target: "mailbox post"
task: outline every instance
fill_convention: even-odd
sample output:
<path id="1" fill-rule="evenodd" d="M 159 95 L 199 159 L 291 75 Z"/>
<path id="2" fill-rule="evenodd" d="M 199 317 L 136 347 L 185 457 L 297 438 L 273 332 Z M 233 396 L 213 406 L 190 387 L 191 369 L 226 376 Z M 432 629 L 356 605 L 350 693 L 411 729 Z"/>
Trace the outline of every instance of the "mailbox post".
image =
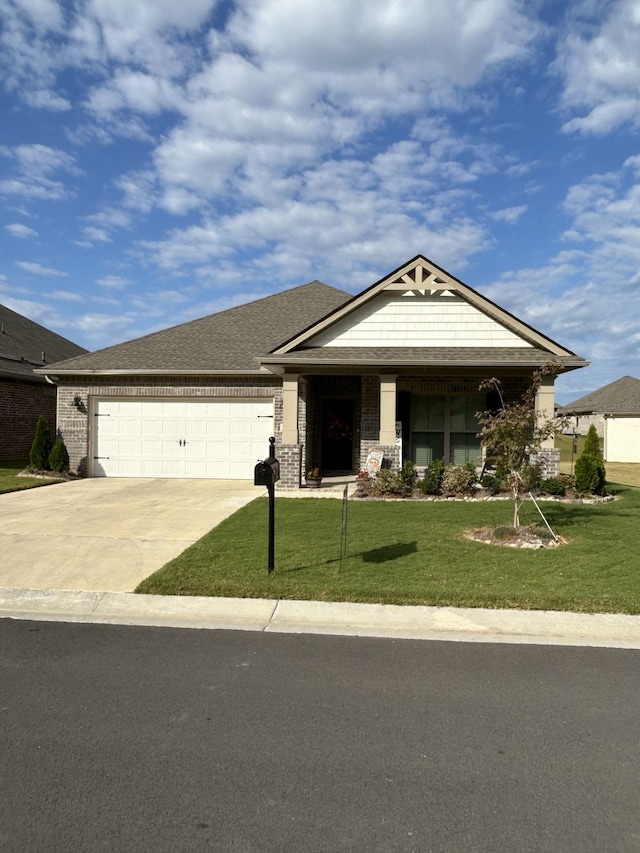
<path id="1" fill-rule="evenodd" d="M 269 456 L 264 460 L 257 463 L 254 470 L 254 485 L 267 486 L 269 501 L 268 559 L 268 572 L 272 573 L 274 569 L 275 557 L 275 484 L 280 478 L 280 462 L 276 459 L 274 448 L 276 439 L 272 436 L 269 440 Z"/>

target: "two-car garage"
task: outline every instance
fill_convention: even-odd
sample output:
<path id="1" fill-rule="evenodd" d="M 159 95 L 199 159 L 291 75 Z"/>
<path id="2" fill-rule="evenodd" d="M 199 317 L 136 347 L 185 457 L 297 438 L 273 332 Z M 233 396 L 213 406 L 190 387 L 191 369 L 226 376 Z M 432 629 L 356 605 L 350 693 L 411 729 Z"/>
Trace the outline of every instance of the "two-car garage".
<path id="1" fill-rule="evenodd" d="M 274 431 L 274 406 L 272 398 L 161 399 L 137 398 L 94 398 L 89 413 L 91 424 L 91 455 L 89 473 L 93 476 L 234 479 L 252 479 L 256 461 L 267 456 L 269 445 L 268 440 Z"/>

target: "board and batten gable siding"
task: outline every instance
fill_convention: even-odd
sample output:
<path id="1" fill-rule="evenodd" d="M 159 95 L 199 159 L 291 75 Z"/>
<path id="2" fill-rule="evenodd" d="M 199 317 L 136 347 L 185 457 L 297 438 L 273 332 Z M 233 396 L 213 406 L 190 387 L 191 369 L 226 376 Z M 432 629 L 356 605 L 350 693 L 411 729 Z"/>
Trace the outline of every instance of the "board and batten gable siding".
<path id="1" fill-rule="evenodd" d="M 384 292 L 310 339 L 307 344 L 311 346 L 336 347 L 457 347 L 515 347 L 530 348 L 531 344 L 457 295 L 447 291 L 434 293 L 405 295 Z"/>

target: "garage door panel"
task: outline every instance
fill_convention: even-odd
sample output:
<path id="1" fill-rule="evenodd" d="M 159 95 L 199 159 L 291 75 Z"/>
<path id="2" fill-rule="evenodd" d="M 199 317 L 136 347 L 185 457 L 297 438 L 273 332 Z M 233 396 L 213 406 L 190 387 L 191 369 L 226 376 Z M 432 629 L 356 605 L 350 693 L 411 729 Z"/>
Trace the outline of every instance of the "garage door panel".
<path id="1" fill-rule="evenodd" d="M 271 399 L 210 401 L 97 400 L 94 405 L 93 462 L 92 473 L 96 476 L 219 478 L 252 479 L 255 462 L 268 453 L 268 439 L 273 433 L 273 402 Z"/>

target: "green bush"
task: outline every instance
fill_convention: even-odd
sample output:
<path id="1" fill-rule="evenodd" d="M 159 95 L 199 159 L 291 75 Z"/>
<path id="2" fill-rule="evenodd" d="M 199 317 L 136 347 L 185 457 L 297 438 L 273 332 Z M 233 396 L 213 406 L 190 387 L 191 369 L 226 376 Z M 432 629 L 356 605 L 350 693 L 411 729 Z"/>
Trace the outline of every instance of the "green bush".
<path id="1" fill-rule="evenodd" d="M 536 491 L 539 487 L 542 479 L 541 472 L 541 466 L 537 463 L 525 463 L 522 467 L 520 473 L 522 480 L 522 490 L 528 492 Z"/>
<path id="2" fill-rule="evenodd" d="M 385 469 L 381 469 L 372 482 L 372 493 L 377 496 L 392 495 L 399 495 L 405 493 L 406 489 L 402 481 L 401 472 L 396 470 Z"/>
<path id="3" fill-rule="evenodd" d="M 497 474 L 484 474 L 480 480 L 480 485 L 492 495 L 500 493 L 504 487 L 504 481 Z"/>
<path id="4" fill-rule="evenodd" d="M 450 464 L 444 470 L 442 480 L 442 492 L 455 495 L 460 494 L 469 494 L 474 491 L 474 487 L 477 482 L 477 475 L 474 463 L 468 462 L 463 465 L 456 465 Z"/>
<path id="5" fill-rule="evenodd" d="M 400 479 L 402 484 L 408 492 L 412 491 L 416 484 L 418 477 L 415 465 L 413 461 L 408 460 L 403 463 L 402 468 L 399 473 Z"/>
<path id="6" fill-rule="evenodd" d="M 52 450 L 52 439 L 47 419 L 44 415 L 40 415 L 37 422 L 35 433 L 30 453 L 29 467 L 34 470 L 49 470 L 49 456 Z"/>
<path id="7" fill-rule="evenodd" d="M 424 478 L 417 482 L 417 489 L 423 494 L 435 495 L 440 494 L 442 486 L 442 481 L 444 470 L 444 459 L 438 459 L 433 461 L 425 471 Z"/>
<path id="8" fill-rule="evenodd" d="M 592 423 L 589 429 L 581 456 L 577 460 L 575 466 L 575 482 L 577 491 L 601 495 L 605 493 L 606 478 L 606 472 L 596 428 Z"/>
<path id="9" fill-rule="evenodd" d="M 543 494 L 554 496 L 564 496 L 566 493 L 566 483 L 559 477 L 550 477 L 541 481 L 540 485 L 540 489 Z"/>
<path id="10" fill-rule="evenodd" d="M 69 455 L 65 444 L 62 439 L 58 439 L 55 443 L 48 459 L 51 470 L 56 473 L 61 473 L 69 470 Z"/>

